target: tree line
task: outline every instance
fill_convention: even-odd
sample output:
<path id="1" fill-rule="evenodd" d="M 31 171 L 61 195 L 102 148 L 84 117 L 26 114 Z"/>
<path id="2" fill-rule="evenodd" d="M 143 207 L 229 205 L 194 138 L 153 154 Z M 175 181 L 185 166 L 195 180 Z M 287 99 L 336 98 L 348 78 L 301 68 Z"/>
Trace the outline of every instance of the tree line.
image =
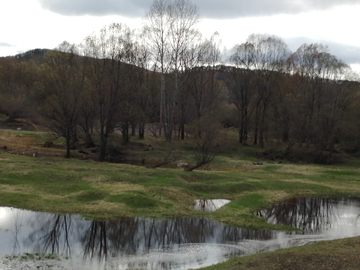
<path id="1" fill-rule="evenodd" d="M 79 135 L 88 147 L 99 146 L 99 160 L 105 161 L 110 137 L 115 132 L 121 133 L 123 144 L 128 143 L 132 135 L 143 139 L 146 131 L 169 142 L 173 140 L 183 140 L 190 134 L 205 158 L 212 158 L 211 151 L 221 128 L 234 127 L 238 129 L 238 142 L 244 144 L 252 144 L 264 147 L 268 141 L 285 142 L 289 151 L 295 145 L 302 147 L 313 147 L 320 158 L 335 151 L 335 145 L 341 142 L 346 144 L 346 148 L 355 151 L 359 146 L 357 121 L 360 115 L 357 111 L 359 80 L 350 67 L 330 53 L 327 47 L 317 43 L 302 45 L 293 53 L 281 38 L 266 34 L 251 34 L 245 42 L 234 46 L 228 59 L 223 59 L 220 35 L 216 33 L 205 39 L 195 27 L 200 19 L 197 7 L 187 0 L 155 0 L 144 18 L 144 28 L 134 30 L 123 24 L 114 23 L 85 38 L 81 44 L 71 44 L 65 41 L 54 50 L 37 50 L 21 55 L 0 59 L 0 110 L 11 118 L 24 117 L 36 119 L 60 136 L 64 137 L 66 142 L 66 157 L 70 157 L 70 149 Z"/>

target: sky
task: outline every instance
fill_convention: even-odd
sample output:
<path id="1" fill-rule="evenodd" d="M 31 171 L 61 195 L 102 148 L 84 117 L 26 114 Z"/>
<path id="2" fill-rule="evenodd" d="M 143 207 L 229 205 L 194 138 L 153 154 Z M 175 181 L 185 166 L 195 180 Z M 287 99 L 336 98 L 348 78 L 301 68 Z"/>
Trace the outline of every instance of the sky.
<path id="1" fill-rule="evenodd" d="M 200 14 L 201 20 L 197 27 L 204 36 L 209 38 L 216 30 L 220 35 L 222 48 L 231 49 L 234 45 L 244 43 L 250 34 L 266 34 L 275 35 L 283 39 L 293 52 L 304 43 L 321 43 L 329 46 L 329 52 L 352 67 L 354 71 L 360 72 L 360 36 L 359 32 L 360 0 L 216 0 L 192 0 L 191 2 L 197 5 Z M 71 43 L 80 43 L 86 36 L 98 31 L 104 26 L 114 23 L 124 23 L 133 28 L 140 28 L 143 22 L 143 18 L 152 3 L 152 0 L 0 0 L 0 56 L 6 56 L 13 55 L 37 48 L 53 49 L 65 40 Z"/>

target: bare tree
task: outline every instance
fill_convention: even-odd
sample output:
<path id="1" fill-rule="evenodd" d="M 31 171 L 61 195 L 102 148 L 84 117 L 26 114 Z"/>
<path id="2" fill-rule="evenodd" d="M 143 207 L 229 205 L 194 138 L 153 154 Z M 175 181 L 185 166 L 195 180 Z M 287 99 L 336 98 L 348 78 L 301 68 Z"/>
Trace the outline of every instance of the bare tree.
<path id="1" fill-rule="evenodd" d="M 39 81 L 39 67 L 32 61 L 22 61 L 13 57 L 0 58 L 0 111 L 9 117 L 8 121 L 12 121 L 17 118 L 31 115 L 31 111 L 34 110 L 33 103 L 32 91 L 36 88 L 37 83 L 35 82 Z"/>
<path id="2" fill-rule="evenodd" d="M 194 165 L 185 167 L 185 170 L 192 171 L 203 166 L 210 164 L 218 153 L 218 143 L 220 128 L 218 121 L 217 122 L 214 115 L 210 113 L 204 115 L 199 118 L 195 119 L 191 124 L 189 132 L 192 134 L 195 140 L 196 146 L 194 154 L 195 163 Z"/>
<path id="3" fill-rule="evenodd" d="M 88 73 L 89 80 L 92 88 L 95 107 L 97 113 L 98 125 L 98 130 L 100 137 L 100 146 L 99 161 L 105 160 L 109 137 L 117 126 L 120 120 L 121 113 L 123 102 L 125 98 L 124 92 L 128 83 L 127 71 L 129 71 L 127 64 L 132 60 L 132 32 L 126 25 L 118 24 L 112 24 L 101 30 L 99 34 L 87 37 L 83 46 L 85 56 L 89 58 Z"/>
<path id="4" fill-rule="evenodd" d="M 140 139 L 143 139 L 145 134 L 145 124 L 148 118 L 147 116 L 148 110 L 150 92 L 152 85 L 152 80 L 151 73 L 149 70 L 149 53 L 148 48 L 138 41 L 134 45 L 134 52 L 135 56 L 133 60 L 134 65 L 131 71 L 130 78 L 131 76 L 131 83 L 132 103 L 131 101 L 133 114 L 131 121 L 133 126 L 133 132 L 135 126 L 138 125 L 138 135 Z"/>
<path id="5" fill-rule="evenodd" d="M 146 24 L 145 28 L 148 38 L 148 45 L 152 53 L 155 68 L 161 73 L 160 98 L 160 124 L 163 126 L 166 140 L 170 141 L 172 136 L 175 98 L 180 87 L 179 78 L 181 56 L 199 33 L 194 28 L 199 19 L 197 7 L 186 0 L 155 0 L 145 18 Z M 167 87 L 167 78 L 171 72 L 174 76 L 173 81 L 173 87 Z"/>
<path id="6" fill-rule="evenodd" d="M 309 148 L 310 144 L 315 144 L 316 155 L 317 161 L 322 162 L 323 152 L 327 149 L 330 156 L 333 153 L 335 141 L 338 139 L 341 131 L 340 127 L 346 113 L 349 109 L 355 93 L 354 88 L 354 84 L 348 81 L 349 67 L 328 52 L 328 48 L 321 44 L 303 44 L 290 58 L 291 65 L 297 85 L 299 85 L 298 92 L 296 92 L 298 104 L 297 108 L 301 125 L 301 131 L 298 138 L 301 145 L 304 141 Z"/>
<path id="7" fill-rule="evenodd" d="M 237 68 L 244 69 L 246 72 L 241 72 L 246 78 L 242 84 L 240 93 L 233 93 L 233 96 L 239 100 L 235 103 L 240 110 L 241 127 L 240 136 L 240 143 L 247 134 L 248 122 L 252 111 L 249 113 L 248 107 L 252 98 L 254 103 L 253 108 L 255 113 L 254 130 L 254 144 L 258 144 L 258 135 L 259 137 L 260 145 L 264 147 L 264 134 L 266 126 L 266 118 L 270 100 L 272 95 L 277 74 L 284 71 L 286 66 L 286 61 L 290 55 L 290 51 L 285 43 L 279 37 L 259 34 L 253 34 L 248 37 L 247 42 L 234 47 L 230 60 Z"/>
<path id="8" fill-rule="evenodd" d="M 186 70 L 188 73 L 186 80 L 186 89 L 193 101 L 196 113 L 195 117 L 199 118 L 205 114 L 215 110 L 218 105 L 218 98 L 223 88 L 223 84 L 219 82 L 217 78 L 219 71 L 220 55 L 219 42 L 220 44 L 218 33 L 216 33 L 208 40 L 204 40 L 190 52 L 189 57 L 184 61 L 186 64 Z"/>
<path id="9" fill-rule="evenodd" d="M 254 94 L 250 87 L 250 83 L 252 75 L 251 73 L 244 69 L 236 67 L 222 67 L 224 81 L 228 90 L 229 94 L 230 101 L 234 104 L 238 111 L 239 127 L 239 143 L 246 144 L 248 139 L 249 127 L 250 119 L 253 111 L 250 106 L 250 102 L 252 101 Z"/>
<path id="10" fill-rule="evenodd" d="M 85 72 L 83 63 L 84 59 L 79 56 L 77 50 L 77 46 L 64 42 L 54 51 L 50 51 L 46 56 L 44 65 L 46 70 L 44 73 L 44 85 L 42 93 L 44 98 L 41 108 L 42 114 L 46 119 L 47 126 L 57 134 L 65 138 L 66 142 L 66 158 L 69 158 L 71 154 L 72 140 L 76 138 L 76 127 L 78 123 L 79 112 L 81 107 L 81 99 L 85 84 Z"/>
<path id="11" fill-rule="evenodd" d="M 273 118 L 273 123 L 272 121 L 274 127 L 273 132 L 276 138 L 285 143 L 289 143 L 290 148 L 294 141 L 291 132 L 298 132 L 291 129 L 291 122 L 294 120 L 292 107 L 294 106 L 294 101 L 292 93 L 295 87 L 297 87 L 293 82 L 290 74 L 282 73 L 278 73 L 276 77 L 276 88 L 273 92 L 273 97 L 271 101 L 271 106 Z"/>

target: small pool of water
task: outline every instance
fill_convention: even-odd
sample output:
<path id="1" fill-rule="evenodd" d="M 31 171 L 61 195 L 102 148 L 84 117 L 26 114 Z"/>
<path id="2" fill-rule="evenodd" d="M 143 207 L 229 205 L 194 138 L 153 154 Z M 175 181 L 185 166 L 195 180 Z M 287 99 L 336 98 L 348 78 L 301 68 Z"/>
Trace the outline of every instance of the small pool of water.
<path id="1" fill-rule="evenodd" d="M 268 209 L 257 212 L 257 215 L 265 218 L 269 223 L 276 224 L 281 224 L 291 226 L 301 230 L 304 234 L 317 235 L 321 235 L 329 240 L 360 235 L 360 198 L 342 198 L 338 199 L 324 198 L 296 198 L 278 203 Z"/>
<path id="2" fill-rule="evenodd" d="M 212 212 L 217 210 L 218 209 L 231 202 L 230 200 L 222 199 L 197 199 L 199 200 L 195 200 L 195 204 L 193 208 L 196 210 L 204 211 L 208 212 Z"/>
<path id="3" fill-rule="evenodd" d="M 249 230 L 228 226 L 206 218 L 175 218 L 164 220 L 136 217 L 131 218 L 127 217 L 104 222 L 85 220 L 75 215 L 60 215 L 48 213 L 41 213 L 5 207 L 0 208 L 0 263 L 0 269 L 18 269 L 29 264 L 33 269 L 40 268 L 42 263 L 52 265 L 52 269 L 97 269 L 101 270 L 110 269 L 195 269 L 219 263 L 232 257 L 246 255 L 306 244 L 314 241 L 329 240 L 360 235 L 360 198 L 348 198 L 336 200 L 315 198 L 299 198 L 274 205 L 272 208 L 260 211 L 256 214 L 265 218 L 268 222 L 293 226 L 302 230 L 301 232 L 286 232 L 267 230 Z M 31 260 L 8 260 L 5 255 L 18 255 L 26 253 L 55 253 L 61 260 L 45 261 L 39 262 Z"/>

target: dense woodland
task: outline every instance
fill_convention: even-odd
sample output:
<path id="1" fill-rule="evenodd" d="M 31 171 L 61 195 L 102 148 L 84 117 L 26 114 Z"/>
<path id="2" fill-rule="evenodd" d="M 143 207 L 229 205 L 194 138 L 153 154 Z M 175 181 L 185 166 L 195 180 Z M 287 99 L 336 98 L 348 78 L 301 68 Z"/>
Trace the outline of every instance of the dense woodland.
<path id="1" fill-rule="evenodd" d="M 61 43 L 55 50 L 36 49 L 16 56 L 0 58 L 0 111 L 8 116 L 8 121 L 24 118 L 47 127 L 66 140 L 66 157 L 70 157 L 74 142 L 80 138 L 89 147 L 98 147 L 99 160 L 106 160 L 109 138 L 115 132 L 121 133 L 123 145 L 129 143 L 132 137 L 156 136 L 170 142 L 176 140 L 195 139 L 200 150 L 208 153 L 212 151 L 221 130 L 237 128 L 238 132 L 238 142 L 245 145 L 257 145 L 265 148 L 269 142 L 278 142 L 289 151 L 295 148 L 310 149 L 316 154 L 316 162 L 326 162 L 326 158 L 336 151 L 342 150 L 355 153 L 360 149 L 360 139 L 359 78 L 347 65 L 330 53 L 327 47 L 321 44 L 303 44 L 293 53 L 279 37 L 265 34 L 253 34 L 243 43 L 234 46 L 225 60 L 218 32 L 206 39 L 195 29 L 200 18 L 196 6 L 185 0 L 155 0 L 144 19 L 145 28 L 133 30 L 122 24 L 112 24 L 85 38 L 82 44 Z"/>

